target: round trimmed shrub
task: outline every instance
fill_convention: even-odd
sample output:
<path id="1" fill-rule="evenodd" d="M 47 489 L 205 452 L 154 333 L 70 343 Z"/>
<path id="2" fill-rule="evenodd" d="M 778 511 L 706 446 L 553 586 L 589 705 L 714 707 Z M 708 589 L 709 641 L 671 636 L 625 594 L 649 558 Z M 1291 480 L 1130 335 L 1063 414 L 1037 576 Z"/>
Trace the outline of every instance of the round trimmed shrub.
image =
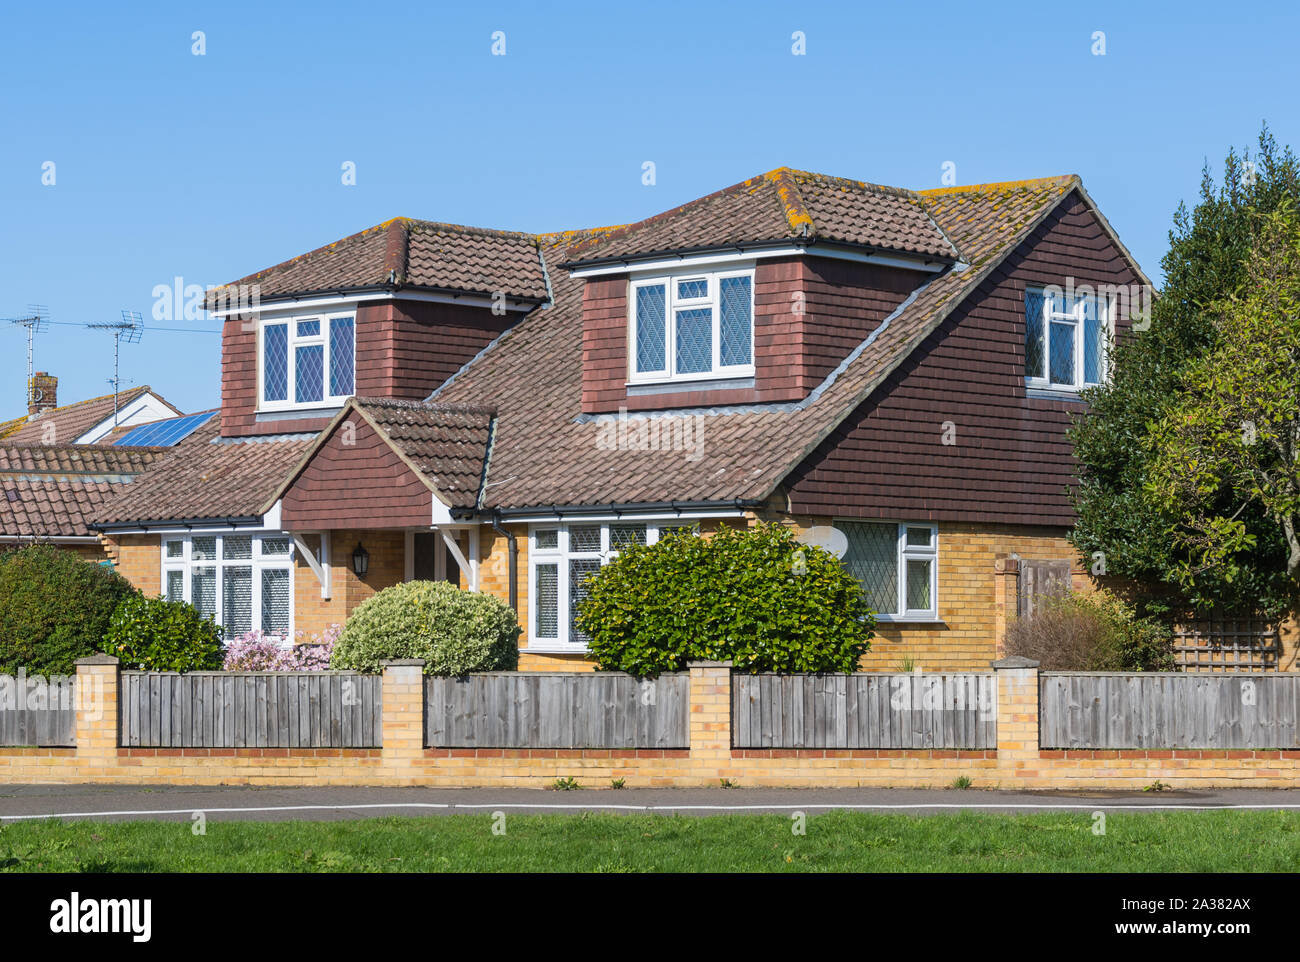
<path id="1" fill-rule="evenodd" d="M 385 588 L 357 607 L 346 622 L 331 656 L 330 668 L 374 672 L 382 671 L 380 662 L 387 659 L 420 658 L 425 660 L 425 674 L 459 676 L 474 672 L 516 669 L 518 662 L 518 639 L 521 632 L 514 610 L 499 600 L 487 594 L 462 590 L 446 582 L 412 581 Z"/>
<path id="2" fill-rule="evenodd" d="M 135 588 L 111 567 L 83 560 L 72 552 L 39 543 L 0 555 L 0 673 L 12 674 L 22 667 L 29 673 L 72 674 L 75 670 L 74 660 L 103 651 L 105 633 L 116 608 L 125 598 L 138 594 Z"/>
<path id="3" fill-rule="evenodd" d="M 655 545 L 631 545 L 587 581 L 589 595 L 579 604 L 578 626 L 589 638 L 589 652 L 602 670 L 618 670 L 641 676 L 684 670 L 690 660 L 730 660 L 738 672 L 853 672 L 869 647 L 876 622 L 857 581 L 834 556 L 820 548 L 802 544 L 782 525 L 762 523 L 746 529 L 724 528 L 707 538 L 684 532 L 665 534 Z"/>
<path id="4" fill-rule="evenodd" d="M 223 663 L 220 630 L 211 618 L 204 618 L 195 607 L 185 602 L 135 596 L 122 601 L 113 614 L 106 636 L 105 652 L 119 658 L 123 668 L 151 671 L 198 671 L 219 669 Z"/>

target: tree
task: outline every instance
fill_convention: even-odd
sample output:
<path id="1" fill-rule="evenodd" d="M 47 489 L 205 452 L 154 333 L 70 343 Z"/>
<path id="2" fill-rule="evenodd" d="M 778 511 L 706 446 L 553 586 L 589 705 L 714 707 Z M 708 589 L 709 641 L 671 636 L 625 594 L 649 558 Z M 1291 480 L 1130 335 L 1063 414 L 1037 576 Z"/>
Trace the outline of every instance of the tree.
<path id="1" fill-rule="evenodd" d="M 1274 574 L 1283 575 L 1293 597 L 1300 582 L 1300 215 L 1293 200 L 1286 197 L 1274 210 L 1253 214 L 1259 225 L 1251 254 L 1244 265 L 1245 281 L 1239 291 L 1219 301 L 1213 311 L 1216 333 L 1211 350 L 1185 367 L 1177 399 L 1149 429 L 1145 444 L 1150 455 L 1147 493 L 1159 509 L 1178 516 L 1167 532 L 1182 556 L 1176 573 L 1183 586 L 1195 587 L 1209 571 L 1228 582 L 1235 581 L 1246 567 L 1257 562 L 1255 549 L 1261 539 L 1282 540 L 1286 550 Z"/>
<path id="2" fill-rule="evenodd" d="M 1191 212 L 1180 204 L 1169 237 L 1170 248 L 1162 260 L 1166 283 L 1152 307 L 1150 328 L 1119 343 L 1112 358 L 1110 383 L 1085 392 L 1090 411 L 1069 431 L 1080 466 L 1080 483 L 1073 496 L 1078 519 L 1070 539 L 1085 556 L 1104 555 L 1106 575 L 1172 589 L 1165 605 L 1146 598 L 1144 611 L 1166 611 L 1189 604 L 1199 607 L 1251 608 L 1274 614 L 1287 610 L 1292 592 L 1280 561 L 1287 554 L 1283 539 L 1255 502 L 1243 508 L 1237 519 L 1256 540 L 1236 554 L 1234 571 L 1193 564 L 1189 546 L 1170 539 L 1168 532 L 1179 520 L 1178 505 L 1148 496 L 1153 448 L 1146 443 L 1149 425 L 1159 423 L 1177 401 L 1186 368 L 1214 347 L 1218 334 L 1211 308 L 1226 292 L 1238 290 L 1261 223 L 1252 211 L 1275 209 L 1285 198 L 1300 198 L 1300 166 L 1289 148 L 1280 151 L 1266 126 L 1260 134 L 1257 154 L 1228 152 L 1221 184 L 1216 185 L 1207 166 L 1203 173 L 1199 202 Z"/>

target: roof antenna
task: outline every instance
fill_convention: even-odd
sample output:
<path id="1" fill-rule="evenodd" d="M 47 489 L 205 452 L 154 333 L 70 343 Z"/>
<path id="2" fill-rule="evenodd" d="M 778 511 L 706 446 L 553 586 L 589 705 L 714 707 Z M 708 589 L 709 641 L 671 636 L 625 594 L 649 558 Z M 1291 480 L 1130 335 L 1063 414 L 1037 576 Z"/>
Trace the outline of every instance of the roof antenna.
<path id="1" fill-rule="evenodd" d="M 34 346 L 34 334 L 46 331 L 48 324 L 48 309 L 43 305 L 28 305 L 27 315 L 5 319 L 12 324 L 26 329 L 27 349 L 27 365 L 26 369 L 27 379 L 27 403 L 29 411 L 35 400 L 34 372 L 33 368 Z"/>
<path id="2" fill-rule="evenodd" d="M 85 325 L 90 329 L 107 330 L 114 336 L 114 376 L 108 381 L 113 385 L 114 403 L 114 411 L 113 424 L 115 428 L 118 424 L 118 399 L 121 380 L 119 376 L 119 355 L 120 343 L 138 343 L 142 336 L 144 327 L 141 313 L 123 310 L 121 314 L 122 318 L 121 322 L 93 323 Z"/>

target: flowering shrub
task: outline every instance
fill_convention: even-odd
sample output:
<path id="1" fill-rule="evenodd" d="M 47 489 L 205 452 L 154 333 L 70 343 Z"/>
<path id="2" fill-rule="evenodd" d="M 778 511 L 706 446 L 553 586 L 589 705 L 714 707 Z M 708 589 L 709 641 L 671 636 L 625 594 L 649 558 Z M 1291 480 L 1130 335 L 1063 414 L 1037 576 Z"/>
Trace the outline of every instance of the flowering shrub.
<path id="1" fill-rule="evenodd" d="M 333 650 L 341 630 L 340 625 L 330 625 L 323 634 L 307 636 L 302 630 L 295 632 L 295 644 L 285 649 L 276 638 L 264 638 L 259 630 L 250 631 L 226 646 L 223 669 L 227 671 L 319 671 L 328 669 Z"/>

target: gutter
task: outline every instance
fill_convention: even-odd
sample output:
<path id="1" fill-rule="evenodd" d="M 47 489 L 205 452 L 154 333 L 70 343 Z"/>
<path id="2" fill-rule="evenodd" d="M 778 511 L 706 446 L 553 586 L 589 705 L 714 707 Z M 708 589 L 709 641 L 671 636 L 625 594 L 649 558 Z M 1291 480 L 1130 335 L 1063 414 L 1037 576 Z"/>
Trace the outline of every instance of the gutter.
<path id="1" fill-rule="evenodd" d="M 181 527 L 191 528 L 198 527 L 222 527 L 261 526 L 264 521 L 261 515 L 219 518 L 192 518 L 121 522 L 100 523 L 96 522 L 88 525 L 94 531 L 124 531 L 128 530 L 146 532 L 152 527 L 158 529 Z"/>
<path id="2" fill-rule="evenodd" d="M 685 511 L 719 509 L 742 510 L 762 507 L 767 499 L 730 499 L 726 500 L 706 500 L 620 503 L 597 503 L 573 505 L 543 505 L 493 509 L 494 526 L 500 520 L 549 514 L 557 519 L 587 515 L 612 514 L 616 515 L 671 511 L 679 514 Z M 476 512 L 466 511 L 464 517 L 470 517 Z"/>

